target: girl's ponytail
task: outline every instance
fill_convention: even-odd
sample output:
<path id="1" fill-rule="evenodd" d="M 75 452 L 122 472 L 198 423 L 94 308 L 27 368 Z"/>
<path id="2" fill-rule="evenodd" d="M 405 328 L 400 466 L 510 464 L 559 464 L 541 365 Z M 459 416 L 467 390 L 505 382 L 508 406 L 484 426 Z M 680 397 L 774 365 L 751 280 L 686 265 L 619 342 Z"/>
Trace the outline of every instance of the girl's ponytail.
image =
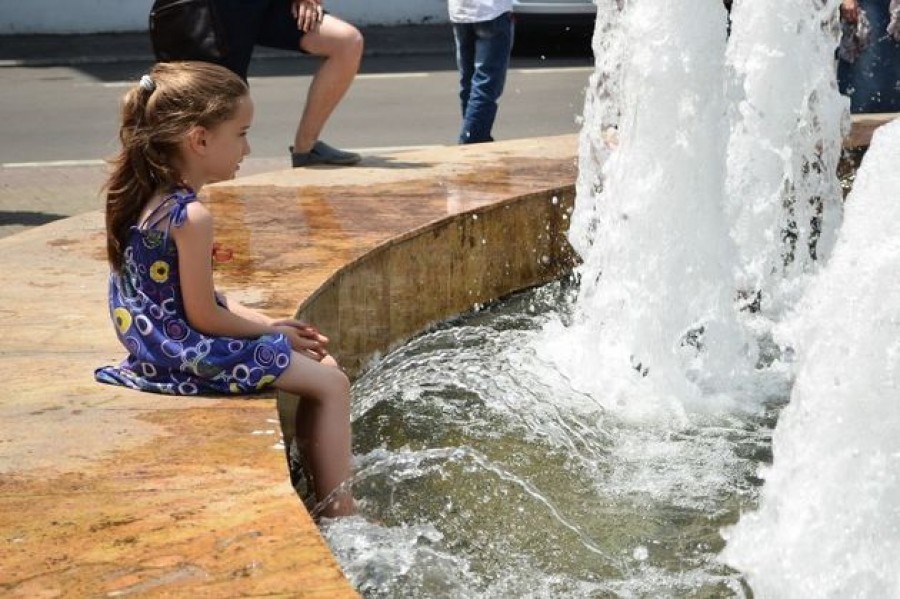
<path id="1" fill-rule="evenodd" d="M 120 270 L 122 263 L 122 255 L 131 226 L 136 223 L 143 207 L 156 191 L 157 187 L 153 170 L 147 163 L 145 151 L 149 136 L 142 123 L 148 99 L 153 92 L 137 85 L 125 95 L 121 108 L 121 124 L 119 138 L 121 146 L 118 153 L 111 161 L 111 171 L 105 187 L 107 196 L 106 207 L 107 251 L 108 259 L 114 270 Z"/>

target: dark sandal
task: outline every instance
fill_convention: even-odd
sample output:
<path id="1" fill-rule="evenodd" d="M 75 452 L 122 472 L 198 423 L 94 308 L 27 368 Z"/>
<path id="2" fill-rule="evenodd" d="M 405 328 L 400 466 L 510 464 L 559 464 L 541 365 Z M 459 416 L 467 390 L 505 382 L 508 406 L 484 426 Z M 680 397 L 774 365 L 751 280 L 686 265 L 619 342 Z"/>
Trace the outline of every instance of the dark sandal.
<path id="1" fill-rule="evenodd" d="M 356 153 L 340 150 L 331 146 L 321 141 L 316 141 L 310 151 L 306 153 L 295 153 L 292 145 L 290 148 L 292 167 L 299 167 L 319 164 L 342 165 L 352 165 L 357 163 L 361 160 L 361 156 Z"/>

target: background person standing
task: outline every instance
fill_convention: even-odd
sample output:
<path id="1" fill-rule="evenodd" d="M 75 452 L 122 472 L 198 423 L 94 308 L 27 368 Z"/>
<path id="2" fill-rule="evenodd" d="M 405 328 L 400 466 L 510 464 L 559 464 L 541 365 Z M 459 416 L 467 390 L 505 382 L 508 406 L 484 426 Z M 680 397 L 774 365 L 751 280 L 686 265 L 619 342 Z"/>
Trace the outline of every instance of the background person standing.
<path id="1" fill-rule="evenodd" d="M 257 45 L 304 53 L 321 58 L 321 63 L 310 85 L 290 151 L 291 162 L 294 167 L 316 164 L 350 165 L 361 160 L 358 154 L 335 149 L 319 139 L 328 119 L 349 88 L 358 71 L 363 49 L 363 37 L 357 28 L 327 13 L 322 6 L 322 0 L 209 0 L 222 44 L 220 57 L 203 59 L 218 63 L 246 80 L 253 51 Z M 172 48 L 165 55 L 166 60 L 195 60 L 199 57 L 192 36 L 182 36 L 191 40 L 184 47 Z M 168 21 L 156 32 L 162 37 L 179 36 L 184 25 L 181 21 Z M 156 0 L 152 9 L 162 11 L 178 3 L 167 0 Z M 164 59 L 157 51 L 157 59 Z M 165 32 L 166 27 L 176 28 Z"/>
<path id="2" fill-rule="evenodd" d="M 512 0 L 448 0 L 449 17 L 453 27 L 456 46 L 456 59 L 460 77 L 460 95 L 462 114 L 462 125 L 458 140 L 460 144 L 488 142 L 494 141 L 491 132 L 498 108 L 498 100 L 503 92 L 513 41 L 514 31 L 512 9 Z"/>
<path id="3" fill-rule="evenodd" d="M 842 26 L 842 39 L 838 51 L 838 82 L 841 93 L 851 98 L 851 113 L 883 113 L 900 112 L 900 0 L 842 0 L 840 11 Z"/>

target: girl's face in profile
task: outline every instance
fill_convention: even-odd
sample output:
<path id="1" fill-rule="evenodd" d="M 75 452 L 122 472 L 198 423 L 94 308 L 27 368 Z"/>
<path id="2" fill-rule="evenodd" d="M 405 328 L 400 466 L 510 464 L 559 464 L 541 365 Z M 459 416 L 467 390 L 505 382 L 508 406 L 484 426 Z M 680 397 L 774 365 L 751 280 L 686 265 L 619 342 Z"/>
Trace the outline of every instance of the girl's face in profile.
<path id="1" fill-rule="evenodd" d="M 207 152 L 205 161 L 208 181 L 212 182 L 233 179 L 244 156 L 250 153 L 250 148 L 247 138 L 247 134 L 252 122 L 254 111 L 253 102 L 249 95 L 245 95 L 238 102 L 237 110 L 232 118 L 209 130 L 206 138 Z"/>

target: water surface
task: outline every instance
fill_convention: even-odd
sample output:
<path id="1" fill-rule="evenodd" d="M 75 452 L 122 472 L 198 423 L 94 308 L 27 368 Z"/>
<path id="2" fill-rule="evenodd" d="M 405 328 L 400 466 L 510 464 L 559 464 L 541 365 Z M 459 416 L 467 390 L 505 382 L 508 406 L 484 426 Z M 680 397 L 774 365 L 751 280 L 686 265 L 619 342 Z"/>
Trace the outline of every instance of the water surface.
<path id="1" fill-rule="evenodd" d="M 547 320 L 565 318 L 572 294 L 569 283 L 554 283 L 443 324 L 387 355 L 354 384 L 354 453 L 357 457 L 355 487 L 365 516 L 327 524 L 326 536 L 350 579 L 366 597 L 541 597 L 746 596 L 739 574 L 716 561 L 724 543 L 718 531 L 755 503 L 757 466 L 768 459 L 777 402 L 751 412 L 690 414 L 687 424 L 653 426 L 616 417 L 597 401 L 572 389 L 553 365 L 541 360 L 535 344 L 542 341 Z"/>

